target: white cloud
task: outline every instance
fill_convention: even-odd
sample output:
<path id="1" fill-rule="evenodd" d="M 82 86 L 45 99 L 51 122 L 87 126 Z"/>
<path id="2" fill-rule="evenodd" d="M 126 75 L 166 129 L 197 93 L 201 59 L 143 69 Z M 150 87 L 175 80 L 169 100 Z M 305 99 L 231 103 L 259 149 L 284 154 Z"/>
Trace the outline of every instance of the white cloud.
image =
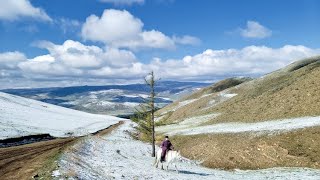
<path id="1" fill-rule="evenodd" d="M 237 49 L 215 50 L 209 49 L 199 54 L 192 56 L 185 56 L 184 58 L 176 60 L 171 59 L 163 61 L 159 59 L 155 59 L 149 66 L 150 69 L 154 69 L 158 75 L 165 79 L 201 80 L 208 80 L 219 77 L 218 78 L 230 76 L 258 76 L 275 70 L 285 66 L 294 61 L 303 58 L 320 54 L 320 49 L 313 49 L 302 46 L 295 46 L 287 45 L 280 48 L 271 48 L 264 46 L 249 46 L 242 49 Z"/>
<path id="2" fill-rule="evenodd" d="M 96 70 L 107 67 L 113 69 L 129 67 L 136 61 L 136 57 L 132 52 L 125 50 L 121 50 L 113 48 L 108 48 L 102 49 L 96 46 L 87 46 L 77 41 L 67 40 L 61 45 L 57 45 L 47 41 L 42 41 L 35 43 L 36 46 L 47 49 L 49 52 L 49 54 L 38 56 L 34 58 L 20 63 L 19 66 L 23 72 L 27 72 L 29 77 L 34 75 L 41 76 L 67 76 L 74 77 L 72 76 L 86 77 L 91 76 L 90 71 Z"/>
<path id="3" fill-rule="evenodd" d="M 139 62 L 136 62 L 131 65 L 131 66 L 116 68 L 112 68 L 107 66 L 100 69 L 90 71 L 89 74 L 93 75 L 91 76 L 101 77 L 105 77 L 119 79 L 129 79 L 127 80 L 133 79 L 135 80 L 141 78 L 150 71 L 145 65 Z"/>
<path id="4" fill-rule="evenodd" d="M 162 60 L 156 57 L 150 63 L 143 63 L 137 60 L 134 54 L 130 51 L 117 49 L 112 47 L 102 48 L 95 46 L 88 46 L 76 41 L 68 40 L 59 45 L 44 41 L 37 43 L 37 46 L 49 50 L 48 54 L 43 55 L 28 59 L 21 52 L 8 52 L 0 54 L 0 88 L 13 84 L 19 85 L 26 84 L 22 82 L 28 82 L 34 86 L 42 86 L 42 84 L 54 84 L 55 86 L 72 84 L 83 85 L 89 82 L 94 85 L 94 82 L 124 83 L 137 82 L 150 71 L 154 70 L 157 76 L 167 80 L 184 80 L 207 81 L 220 79 L 233 76 L 259 76 L 283 67 L 294 61 L 304 58 L 314 56 L 320 54 L 320 49 L 313 49 L 303 46 L 298 46 L 288 45 L 278 48 L 272 48 L 264 46 L 248 46 L 241 49 L 206 50 L 201 53 L 190 56 L 186 56 L 180 59 L 172 59 Z M 1 83 L 5 81 L 10 82 L 10 84 L 6 83 Z"/>
<path id="5" fill-rule="evenodd" d="M 26 60 L 26 56 L 22 53 L 17 51 L 13 52 L 8 52 L 0 53 L 0 69 L 16 69 L 19 62 L 22 62 Z"/>
<path id="6" fill-rule="evenodd" d="M 14 52 L 8 52 L 0 53 L 0 79 L 7 79 L 13 77 L 19 77 L 21 76 L 21 72 L 18 67 L 18 65 L 19 63 L 24 61 L 27 59 L 25 55 L 23 53 L 16 51 Z"/>
<path id="7" fill-rule="evenodd" d="M 52 21 L 52 20 L 46 13 L 43 9 L 32 6 L 32 5 L 29 0 L 0 0 L 0 5 L 1 3 L 0 10 L 0 19 L 5 20 L 16 20 L 23 17 L 27 17 L 32 18 L 37 20 L 48 21 Z"/>
<path id="8" fill-rule="evenodd" d="M 95 15 L 91 15 L 87 18 L 85 23 L 83 24 L 82 31 L 82 37 L 86 40 L 101 41 L 107 43 L 121 42 L 128 40 L 136 41 L 138 39 L 137 35 L 141 32 L 143 25 L 140 19 L 138 19 L 133 16 L 127 11 L 122 11 L 110 9 L 111 10 L 105 10 L 100 18 Z"/>
<path id="9" fill-rule="evenodd" d="M 113 5 L 131 5 L 135 3 L 139 4 L 143 4 L 144 2 L 144 0 L 99 0 L 102 2 L 115 4 Z"/>
<path id="10" fill-rule="evenodd" d="M 181 37 L 173 36 L 173 38 L 172 38 L 174 42 L 178 44 L 189 45 L 198 45 L 202 42 L 201 41 L 199 38 L 187 35 Z"/>
<path id="11" fill-rule="evenodd" d="M 101 17 L 94 15 L 89 16 L 84 24 L 83 23 L 81 34 L 84 40 L 89 40 L 102 42 L 110 46 L 118 48 L 128 48 L 133 50 L 137 50 L 147 48 L 171 49 L 175 48 L 176 43 L 181 44 L 192 44 L 198 41 L 198 39 L 194 37 L 190 36 L 178 37 L 171 38 L 166 35 L 160 31 L 154 30 L 147 31 L 142 29 L 144 25 L 141 20 L 135 17 L 127 11 L 123 10 L 123 11 L 111 9 L 104 11 Z"/>
<path id="12" fill-rule="evenodd" d="M 250 38 L 257 38 L 261 39 L 263 38 L 270 37 L 272 35 L 272 31 L 267 28 L 263 26 L 258 22 L 254 21 L 247 21 L 247 27 L 244 29 L 240 29 L 240 32 L 243 37 Z"/>

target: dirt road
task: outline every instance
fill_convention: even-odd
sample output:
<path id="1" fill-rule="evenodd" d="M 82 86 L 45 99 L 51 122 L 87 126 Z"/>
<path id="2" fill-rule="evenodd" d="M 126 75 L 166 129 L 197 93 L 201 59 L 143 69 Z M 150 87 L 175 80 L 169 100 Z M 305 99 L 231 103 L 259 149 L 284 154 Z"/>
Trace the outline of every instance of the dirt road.
<path id="1" fill-rule="evenodd" d="M 55 161 L 51 161 L 55 157 L 68 146 L 72 144 L 83 137 L 78 137 L 74 138 L 70 137 L 71 138 L 62 138 L 29 144 L 24 145 L 5 148 L 0 148 L 0 180 L 13 179 L 18 179 L 20 180 L 37 178 L 38 176 L 39 169 L 44 169 L 48 166 L 52 166 Z M 109 133 L 124 122 L 120 122 L 114 125 L 113 125 L 108 128 L 98 132 L 93 135 L 104 135 Z"/>

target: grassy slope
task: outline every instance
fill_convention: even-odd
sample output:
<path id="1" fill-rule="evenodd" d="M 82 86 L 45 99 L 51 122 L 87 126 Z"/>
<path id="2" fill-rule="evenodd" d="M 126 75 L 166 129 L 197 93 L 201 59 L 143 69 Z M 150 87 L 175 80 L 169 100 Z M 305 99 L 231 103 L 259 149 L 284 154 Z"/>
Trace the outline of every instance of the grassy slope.
<path id="1" fill-rule="evenodd" d="M 212 120 L 209 124 L 224 122 L 254 122 L 275 119 L 310 116 L 316 116 L 320 115 L 320 83 L 319 79 L 320 75 L 320 57 L 315 57 L 296 62 L 284 68 L 269 74 L 261 78 L 249 81 L 246 79 L 230 79 L 224 80 L 214 85 L 198 91 L 182 100 L 169 105 L 157 112 L 158 115 L 162 115 L 162 121 L 167 124 L 178 122 L 186 118 L 213 113 L 220 113 L 221 115 Z M 225 92 L 239 94 L 229 100 L 223 100 L 219 94 L 223 90 Z M 197 99 L 191 103 L 176 109 L 181 101 Z M 214 100 L 215 105 L 208 105 Z"/>
<path id="2" fill-rule="evenodd" d="M 239 95 L 225 101 L 219 101 L 218 91 L 212 93 L 211 95 L 199 98 L 209 92 L 210 87 L 199 91 L 183 100 L 198 98 L 200 99 L 178 109 L 173 112 L 169 111 L 178 105 L 178 103 L 171 104 L 157 113 L 170 112 L 165 119 L 165 123 L 170 123 L 201 114 L 221 113 L 219 116 L 207 123 L 210 124 L 225 122 L 255 122 L 273 119 L 288 118 L 306 116 L 320 116 L 320 57 L 315 57 L 296 62 L 284 68 L 269 74 L 261 78 L 250 81 L 227 89 L 227 93 L 235 93 Z M 320 168 L 320 144 L 318 143 L 320 139 L 320 127 L 315 127 L 278 134 L 258 136 L 254 136 L 248 133 L 230 134 L 208 134 L 188 136 L 175 136 L 172 140 L 176 147 L 182 151 L 182 154 L 192 159 L 201 160 L 205 166 L 210 167 L 228 169 L 238 168 L 243 169 L 256 169 L 274 167 L 287 167 L 285 166 Z M 208 104 L 215 99 L 216 104 L 208 108 Z"/>
<path id="3" fill-rule="evenodd" d="M 254 136 L 247 133 L 235 134 L 218 134 L 206 135 L 184 136 L 176 136 L 171 139 L 177 149 L 181 150 L 181 154 L 192 159 L 203 161 L 203 165 L 211 168 L 232 169 L 236 168 L 243 169 L 258 169 L 276 167 L 301 167 L 320 168 L 320 142 L 320 127 L 316 127 L 274 135 Z"/>
<path id="4" fill-rule="evenodd" d="M 162 117 L 161 121 L 163 124 L 169 124 L 177 122 L 189 117 L 207 114 L 207 112 L 203 111 L 206 107 L 207 108 L 209 103 L 213 100 L 217 103 L 223 100 L 218 93 L 229 88 L 234 87 L 244 82 L 252 80 L 249 78 L 229 78 L 216 83 L 206 88 L 204 88 L 186 97 L 179 101 L 173 103 L 163 108 L 156 112 L 156 115 L 160 116 L 161 113 Z M 193 102 L 184 106 L 177 108 L 180 102 L 184 102 L 194 100 Z"/>
<path id="5" fill-rule="evenodd" d="M 212 112 L 218 112 L 223 113 L 219 116 L 212 122 L 226 122 L 235 121 L 248 122 L 263 121 L 273 119 L 290 118 L 295 117 L 312 116 L 316 116 L 320 115 L 320 83 L 319 79 L 320 75 L 320 57 L 318 57 L 297 62 L 283 69 L 270 74 L 262 78 L 243 84 L 238 91 L 239 95 L 212 108 L 207 110 L 207 113 Z"/>

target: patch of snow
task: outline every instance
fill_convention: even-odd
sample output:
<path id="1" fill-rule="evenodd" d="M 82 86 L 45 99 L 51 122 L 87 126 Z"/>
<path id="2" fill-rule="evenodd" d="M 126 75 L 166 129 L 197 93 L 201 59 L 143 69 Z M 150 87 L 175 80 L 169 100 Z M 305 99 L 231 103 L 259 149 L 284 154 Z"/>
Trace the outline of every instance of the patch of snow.
<path id="1" fill-rule="evenodd" d="M 199 99 L 189 99 L 191 100 L 187 100 L 179 102 L 178 105 L 173 109 L 175 110 L 187 105 Z"/>
<path id="2" fill-rule="evenodd" d="M 237 94 L 232 93 L 228 93 L 229 89 L 225 90 L 219 93 L 218 94 L 217 96 L 213 97 L 213 99 L 209 101 L 207 107 L 203 108 L 202 111 L 206 110 L 215 106 L 220 103 L 225 101 L 237 95 Z M 213 94 L 207 94 L 209 95 L 205 95 L 200 98 L 202 98 Z"/>
<path id="3" fill-rule="evenodd" d="M 96 102 L 97 105 L 104 106 L 112 106 L 116 104 L 116 103 L 108 101 L 102 101 L 104 100 Z"/>
<path id="4" fill-rule="evenodd" d="M 135 95 L 123 94 L 122 96 L 130 98 L 136 98 L 141 96 Z"/>
<path id="5" fill-rule="evenodd" d="M 59 171 L 60 170 L 56 170 L 52 172 L 52 176 L 55 177 L 59 177 L 61 175 Z"/>
<path id="6" fill-rule="evenodd" d="M 156 127 L 156 131 L 159 132 L 166 133 L 170 133 L 182 130 L 186 130 L 194 128 L 194 127 L 206 122 L 217 116 L 219 114 L 207 114 L 209 115 L 197 116 L 189 118 L 186 119 L 176 124 L 167 125 L 163 126 Z"/>
<path id="7" fill-rule="evenodd" d="M 158 97 L 164 100 L 171 101 L 173 100 L 170 98 L 162 97 Z"/>
<path id="8" fill-rule="evenodd" d="M 79 101 L 75 100 L 76 101 L 71 101 L 60 103 L 63 105 L 75 105 L 79 104 Z"/>
<path id="9" fill-rule="evenodd" d="M 212 105 L 216 104 L 216 100 L 212 99 L 214 100 L 210 100 L 208 104 L 211 105 Z"/>
<path id="10" fill-rule="evenodd" d="M 154 121 L 157 122 L 161 120 L 164 116 L 162 115 L 163 116 L 155 117 Z"/>
<path id="11" fill-rule="evenodd" d="M 88 97 L 91 99 L 97 99 L 98 98 L 96 94 L 90 94 Z"/>
<path id="12" fill-rule="evenodd" d="M 124 102 L 123 105 L 130 107 L 135 107 L 140 105 L 140 103 L 128 102 Z"/>
<path id="13" fill-rule="evenodd" d="M 80 136 L 95 132 L 108 127 L 113 124 L 114 124 L 124 119 L 111 116 L 91 114 L 54 105 L 21 97 L 0 92 L 0 139 L 4 139 L 9 138 L 48 133 L 52 136 L 57 137 L 76 136 Z"/>
<path id="14" fill-rule="evenodd" d="M 184 106 L 193 102 L 199 99 L 190 99 L 192 100 L 188 100 L 180 102 L 179 101 L 179 106 Z"/>
<path id="15" fill-rule="evenodd" d="M 197 134 L 216 133 L 234 133 L 253 132 L 261 134 L 266 133 L 278 132 L 285 131 L 289 131 L 303 128 L 316 126 L 320 126 L 320 117 L 304 117 L 300 118 L 296 118 L 279 120 L 266 121 L 262 122 L 250 123 L 242 123 L 238 122 L 232 123 L 222 123 L 213 125 L 193 127 L 193 128 L 178 130 L 173 130 L 168 134 L 174 135 L 172 134 L 193 135 Z"/>
<path id="16" fill-rule="evenodd" d="M 117 89 L 110 89 L 108 90 L 95 91 L 89 93 L 91 94 L 98 94 L 96 95 L 100 94 L 102 95 L 109 94 L 122 94 L 125 92 L 123 90 Z"/>
<path id="17" fill-rule="evenodd" d="M 214 94 L 212 93 L 208 94 L 206 94 L 201 96 L 200 98 L 201 98 L 207 97 Z"/>
<path id="18" fill-rule="evenodd" d="M 127 132 L 133 130 L 132 124 L 128 121 L 110 134 L 102 137 L 90 137 L 85 140 L 73 146 L 73 150 L 64 153 L 58 163 L 59 165 L 60 178 L 65 178 L 66 175 L 69 175 L 69 179 L 97 180 L 112 179 L 162 179 L 179 180 L 186 179 L 190 180 L 205 179 L 225 180 L 223 179 L 234 180 L 244 179 L 267 180 L 300 179 L 307 180 L 316 179 L 320 177 L 320 170 L 304 168 L 275 168 L 259 170 L 245 170 L 227 171 L 216 169 L 205 168 L 190 160 L 184 158 L 180 161 L 176 163 L 179 173 L 175 171 L 173 165 L 169 166 L 169 171 L 162 170 L 153 166 L 154 158 L 150 156 L 151 150 L 151 145 L 132 139 Z"/>
<path id="19" fill-rule="evenodd" d="M 49 98 L 51 97 L 47 94 L 49 93 L 40 93 L 42 94 L 37 94 L 38 97 L 42 99 Z"/>
<path id="20" fill-rule="evenodd" d="M 231 94 L 225 93 L 227 94 L 222 94 L 220 95 L 227 98 L 231 98 L 237 95 L 238 94 L 230 93 Z"/>
<path id="21" fill-rule="evenodd" d="M 180 108 L 189 104 L 199 99 L 190 99 L 192 100 L 187 100 L 179 102 L 178 103 L 177 105 L 172 107 L 172 109 L 170 109 L 161 113 L 160 116 L 162 116 L 168 113 L 175 111 Z"/>

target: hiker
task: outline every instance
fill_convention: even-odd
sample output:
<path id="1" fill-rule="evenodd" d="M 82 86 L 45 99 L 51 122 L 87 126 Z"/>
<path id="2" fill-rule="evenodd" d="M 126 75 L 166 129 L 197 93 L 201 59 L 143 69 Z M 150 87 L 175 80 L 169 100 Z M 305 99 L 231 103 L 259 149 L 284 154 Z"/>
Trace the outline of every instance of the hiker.
<path id="1" fill-rule="evenodd" d="M 161 156 L 161 162 L 164 162 L 165 160 L 166 153 L 170 150 L 173 150 L 174 148 L 171 142 L 170 141 L 168 136 L 165 136 L 165 140 L 162 142 L 161 147 L 162 151 Z"/>

